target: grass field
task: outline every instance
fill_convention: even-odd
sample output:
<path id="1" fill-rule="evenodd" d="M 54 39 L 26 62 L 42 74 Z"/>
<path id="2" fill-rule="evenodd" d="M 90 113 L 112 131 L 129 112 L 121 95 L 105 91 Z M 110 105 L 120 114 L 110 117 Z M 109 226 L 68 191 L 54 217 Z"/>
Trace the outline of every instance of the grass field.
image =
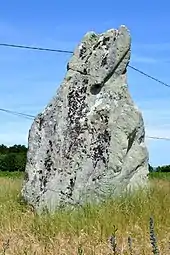
<path id="1" fill-rule="evenodd" d="M 170 173 L 166 172 L 168 173 L 164 172 L 166 173 L 157 172 L 153 172 L 151 173 L 150 174 L 150 179 L 154 179 L 165 180 L 169 180 L 170 182 Z"/>
<path id="2" fill-rule="evenodd" d="M 113 254 L 108 238 L 114 233 L 115 226 L 117 228 L 116 237 L 119 254 L 132 254 L 128 250 L 128 237 L 132 237 L 132 244 L 133 254 L 153 254 L 150 242 L 149 227 L 149 219 L 151 215 L 155 222 L 155 230 L 158 241 L 158 245 L 162 255 L 170 254 L 170 249 L 169 245 L 170 237 L 170 180 L 169 175 L 165 177 L 154 174 L 151 175 L 151 188 L 147 191 L 141 191 L 136 193 L 132 196 L 126 196 L 122 198 L 109 201 L 99 206 L 88 206 L 74 212 L 58 212 L 53 216 L 46 215 L 40 216 L 36 215 L 29 207 L 21 203 L 20 198 L 20 191 L 22 180 L 22 176 L 8 173 L 0 177 L 0 254 L 21 255 L 31 255 L 35 254 L 40 255 L 51 254 L 55 255 L 62 254 L 73 254 L 104 255 Z M 82 246 L 83 251 L 79 248 Z M 5 248 L 5 253 L 2 252 Z"/>

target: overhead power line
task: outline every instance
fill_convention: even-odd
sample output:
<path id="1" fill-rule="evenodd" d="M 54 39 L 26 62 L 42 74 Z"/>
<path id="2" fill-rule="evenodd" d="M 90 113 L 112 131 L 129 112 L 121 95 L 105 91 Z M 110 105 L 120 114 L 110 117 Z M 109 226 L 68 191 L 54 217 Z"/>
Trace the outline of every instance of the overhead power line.
<path id="1" fill-rule="evenodd" d="M 35 116 L 28 114 L 14 111 L 1 108 L 0 107 L 0 111 L 15 115 L 17 115 L 19 117 L 28 118 L 26 119 L 35 120 L 33 119 L 37 116 Z M 159 140 L 157 139 L 162 140 L 166 140 L 170 141 L 170 138 L 166 137 L 149 136 L 146 136 L 146 138 L 150 139 L 154 139 Z"/>
<path id="2" fill-rule="evenodd" d="M 22 113 L 9 110 L 1 108 L 0 107 L 0 111 L 8 113 L 14 115 L 21 117 L 23 117 L 29 119 L 34 119 L 34 116 L 29 114 Z"/>
<path id="3" fill-rule="evenodd" d="M 45 51 L 54 52 L 63 53 L 67 53 L 71 54 L 74 52 L 72 51 L 58 49 L 54 49 L 48 48 L 37 47 L 22 45 L 10 44 L 4 43 L 0 43 L 0 46 L 9 47 L 15 48 L 28 49 L 32 50 Z"/>
<path id="4" fill-rule="evenodd" d="M 54 52 L 58 53 L 62 53 L 73 54 L 73 51 L 58 49 L 47 48 L 39 47 L 28 46 L 24 45 L 10 44 L 4 43 L 0 43 L 0 46 L 16 48 L 26 49 L 42 51 Z M 129 64 L 128 66 L 135 71 L 157 82 L 167 87 L 170 87 L 170 85 L 148 74 L 142 71 L 137 68 L 132 66 Z M 28 114 L 17 112 L 1 108 L 0 107 L 0 111 L 12 114 L 21 117 L 33 120 L 35 117 L 35 116 Z M 151 139 L 168 140 L 169 142 L 170 138 L 161 137 L 151 136 L 146 136 L 146 138 Z"/>
<path id="5" fill-rule="evenodd" d="M 73 54 L 73 51 L 67 50 L 58 49 L 48 48 L 38 47 L 22 45 L 15 44 L 1 43 L 0 42 L 0 46 L 16 48 L 27 49 L 33 50 L 44 51 L 60 53 Z M 170 87 L 170 85 L 160 80 L 155 77 L 148 74 L 143 71 L 138 69 L 139 68 L 134 67 L 129 64 L 128 66 L 135 71 L 155 81 L 167 87 Z"/>
<path id="6" fill-rule="evenodd" d="M 147 74 L 144 72 L 130 65 L 128 65 L 129 67 L 130 68 L 137 72 L 138 72 L 143 75 L 161 84 L 165 86 L 170 87 L 170 85 L 166 83 L 165 83 L 162 81 L 148 74 Z"/>

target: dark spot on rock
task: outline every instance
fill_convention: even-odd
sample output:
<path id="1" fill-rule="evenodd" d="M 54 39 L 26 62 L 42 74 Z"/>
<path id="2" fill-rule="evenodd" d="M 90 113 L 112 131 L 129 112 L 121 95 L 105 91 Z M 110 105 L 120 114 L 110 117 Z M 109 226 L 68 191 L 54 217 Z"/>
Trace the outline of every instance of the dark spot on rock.
<path id="1" fill-rule="evenodd" d="M 83 84 L 88 84 L 88 79 L 87 78 L 83 80 Z"/>
<path id="2" fill-rule="evenodd" d="M 24 172 L 24 181 L 29 181 L 29 176 L 27 172 Z"/>
<path id="3" fill-rule="evenodd" d="M 86 154 L 87 154 L 87 153 L 86 149 L 82 149 L 82 152 Z"/>
<path id="4" fill-rule="evenodd" d="M 110 37 L 104 37 L 102 44 L 103 45 L 107 45 L 110 40 Z"/>
<path id="5" fill-rule="evenodd" d="M 72 189 L 74 187 L 74 183 L 73 179 L 70 179 L 70 185 Z"/>
<path id="6" fill-rule="evenodd" d="M 82 43 L 81 48 L 79 54 L 79 56 L 81 59 L 86 51 L 86 48 Z"/>
<path id="7" fill-rule="evenodd" d="M 101 41 L 99 41 L 93 46 L 93 50 L 94 50 L 100 45 Z"/>
<path id="8" fill-rule="evenodd" d="M 39 131 L 41 131 L 44 120 L 42 116 L 40 116 L 39 119 Z"/>
<path id="9" fill-rule="evenodd" d="M 100 93 L 102 87 L 101 84 L 95 84 L 91 86 L 90 90 L 91 94 L 96 95 L 99 93 Z"/>
<path id="10" fill-rule="evenodd" d="M 69 76 L 65 78 L 67 82 L 71 80 L 71 78 L 73 77 Z"/>
<path id="11" fill-rule="evenodd" d="M 66 153 L 65 158 L 68 160 L 72 159 L 71 158 L 71 156 L 67 154 Z"/>
<path id="12" fill-rule="evenodd" d="M 48 181 L 48 175 L 43 175 L 45 176 L 42 176 L 40 180 L 41 182 L 40 187 L 40 191 L 44 193 L 45 191 L 46 193 L 47 188 L 46 190 L 46 185 Z"/>
<path id="13" fill-rule="evenodd" d="M 121 172 L 122 168 L 121 166 L 114 166 L 114 170 L 113 168 L 114 173 L 118 173 Z"/>
<path id="14" fill-rule="evenodd" d="M 144 132 L 141 136 L 140 138 L 139 136 L 139 142 L 141 143 L 145 140 L 145 136 Z"/>
<path id="15" fill-rule="evenodd" d="M 83 70 L 84 75 L 87 75 L 87 69 L 85 67 Z"/>
<path id="16" fill-rule="evenodd" d="M 92 135 L 93 133 L 93 138 L 91 144 L 90 150 L 91 152 L 91 156 L 93 164 L 93 167 L 96 168 L 98 162 L 101 161 L 103 162 L 106 168 L 109 160 L 109 156 L 108 149 L 110 145 L 111 136 L 107 129 L 108 125 L 108 116 L 103 114 L 104 113 L 98 113 L 100 116 L 101 122 L 104 127 L 105 127 L 103 131 L 102 131 L 99 129 L 98 131 L 93 130 Z"/>
<path id="17" fill-rule="evenodd" d="M 49 139 L 49 144 L 51 152 L 53 151 L 52 145 L 52 141 L 50 140 Z"/>
<path id="18" fill-rule="evenodd" d="M 126 74 L 127 72 L 127 68 L 125 68 L 122 73 L 122 75 Z"/>
<path id="19" fill-rule="evenodd" d="M 39 203 L 40 199 L 40 195 L 39 194 L 36 198 L 36 203 Z"/>
<path id="20" fill-rule="evenodd" d="M 68 198 L 71 198 L 72 196 L 75 184 L 76 176 L 73 180 L 73 178 L 70 179 L 70 184 L 67 188 L 67 190 L 66 194 Z"/>
<path id="21" fill-rule="evenodd" d="M 86 58 L 86 59 L 85 61 L 86 65 L 89 61 L 90 56 L 91 58 L 92 52 L 93 51 L 91 51 Z M 84 59 L 85 57 L 85 56 L 81 58 Z"/>
<path id="22" fill-rule="evenodd" d="M 68 160 L 72 158 L 72 155 L 76 150 L 82 141 L 81 142 L 78 138 L 79 135 L 82 131 L 82 127 L 79 120 L 85 116 L 85 112 L 82 111 L 87 108 L 87 105 L 85 101 L 86 100 L 86 96 L 87 86 L 85 86 L 88 81 L 87 79 L 84 79 L 84 81 L 79 83 L 76 82 L 72 85 L 70 85 L 70 90 L 68 94 L 68 134 L 67 132 L 69 143 L 69 147 L 65 156 Z"/>
<path id="23" fill-rule="evenodd" d="M 103 66 L 107 65 L 107 56 L 106 56 L 102 59 L 101 66 Z"/>
<path id="24" fill-rule="evenodd" d="M 135 128 L 128 136 L 128 145 L 126 155 L 131 148 L 135 139 L 135 138 L 137 131 Z"/>
<path id="25" fill-rule="evenodd" d="M 42 180 L 44 187 L 45 187 L 48 181 L 47 182 L 47 178 L 45 178 Z"/>
<path id="26" fill-rule="evenodd" d="M 53 164 L 52 159 L 51 161 L 51 157 L 52 156 L 48 155 L 45 160 L 44 163 L 44 165 L 47 171 L 50 172 L 51 172 L 52 169 L 51 168 Z"/>

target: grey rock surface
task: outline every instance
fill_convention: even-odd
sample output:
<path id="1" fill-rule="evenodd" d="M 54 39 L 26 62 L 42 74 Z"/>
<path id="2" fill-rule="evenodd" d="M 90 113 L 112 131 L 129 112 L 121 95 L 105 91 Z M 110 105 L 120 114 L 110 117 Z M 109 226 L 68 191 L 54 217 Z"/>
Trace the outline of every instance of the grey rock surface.
<path id="1" fill-rule="evenodd" d="M 91 201 L 100 201 L 108 196 L 115 194 L 118 191 L 145 185 L 147 184 L 148 164 L 148 152 L 144 142 L 145 136 L 144 122 L 141 113 L 135 105 L 129 93 L 127 83 L 127 66 L 130 60 L 131 38 L 129 31 L 125 26 L 120 26 L 119 30 L 113 29 L 109 30 L 102 34 L 97 34 L 90 32 L 85 35 L 82 41 L 75 50 L 73 55 L 67 66 L 67 72 L 65 78 L 54 97 L 41 114 L 36 117 L 29 132 L 27 161 L 26 168 L 26 176 L 23 184 L 22 193 L 24 199 L 38 210 L 45 208 L 52 211 L 60 207 L 65 207 L 69 205 L 76 205 Z"/>

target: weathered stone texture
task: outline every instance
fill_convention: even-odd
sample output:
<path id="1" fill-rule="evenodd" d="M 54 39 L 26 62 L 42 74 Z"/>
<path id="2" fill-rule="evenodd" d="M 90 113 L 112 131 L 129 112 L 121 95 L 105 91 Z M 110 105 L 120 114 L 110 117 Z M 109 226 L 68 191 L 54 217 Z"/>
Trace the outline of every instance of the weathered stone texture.
<path id="1" fill-rule="evenodd" d="M 119 190 L 146 184 L 148 171 L 148 153 L 144 141 L 145 133 L 143 119 L 140 112 L 134 104 L 128 91 L 127 82 L 127 67 L 130 57 L 131 38 L 129 32 L 125 26 L 121 26 L 118 30 L 111 29 L 102 34 L 98 35 L 92 32 L 86 34 L 80 44 L 75 50 L 73 55 L 67 66 L 67 72 L 63 82 L 59 88 L 55 96 L 47 106 L 43 112 L 36 117 L 30 129 L 29 136 L 26 172 L 26 176 L 22 191 L 23 197 L 36 208 L 41 210 L 45 206 L 51 211 L 59 207 L 64 207 L 68 205 L 82 204 L 86 201 L 99 201 L 108 195 L 108 196 Z"/>

